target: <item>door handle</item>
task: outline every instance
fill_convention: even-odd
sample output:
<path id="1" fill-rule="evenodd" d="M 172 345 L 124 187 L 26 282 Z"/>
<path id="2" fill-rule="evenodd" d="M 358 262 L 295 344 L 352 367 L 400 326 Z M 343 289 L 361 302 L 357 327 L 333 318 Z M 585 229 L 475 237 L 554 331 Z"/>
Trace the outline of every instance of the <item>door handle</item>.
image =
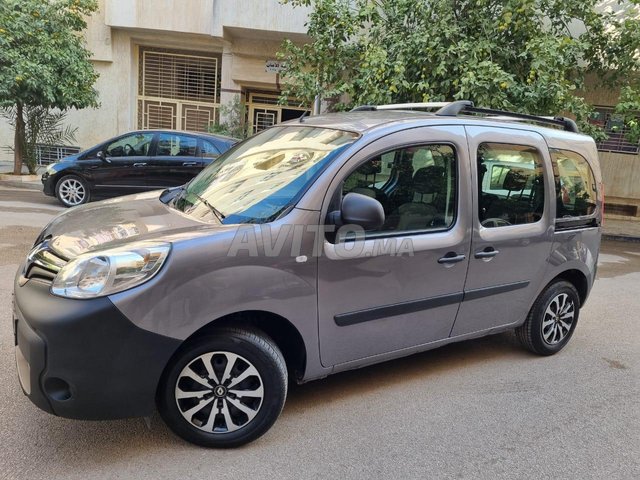
<path id="1" fill-rule="evenodd" d="M 488 247 L 484 249 L 485 250 L 475 252 L 474 257 L 479 259 L 490 258 L 494 257 L 499 254 L 499 251 L 494 249 L 493 247 Z"/>
<path id="2" fill-rule="evenodd" d="M 199 163 L 195 162 L 183 162 L 182 166 L 195 166 Z"/>
<path id="3" fill-rule="evenodd" d="M 463 254 L 458 254 L 455 252 L 449 252 L 444 256 L 437 260 L 439 264 L 448 264 L 457 263 L 463 261 L 467 257 Z"/>
<path id="4" fill-rule="evenodd" d="M 141 162 L 137 163 L 135 163 L 134 162 L 133 167 L 143 167 L 147 165 L 147 163 L 145 162 Z"/>

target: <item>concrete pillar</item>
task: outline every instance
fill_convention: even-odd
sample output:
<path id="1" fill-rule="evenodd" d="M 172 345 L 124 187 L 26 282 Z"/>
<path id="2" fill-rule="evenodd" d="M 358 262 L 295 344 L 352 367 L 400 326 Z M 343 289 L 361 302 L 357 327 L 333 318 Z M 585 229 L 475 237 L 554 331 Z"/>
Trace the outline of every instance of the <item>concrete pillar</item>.
<path id="1" fill-rule="evenodd" d="M 241 87 L 233 79 L 233 70 L 234 54 L 230 42 L 225 41 L 223 47 L 221 66 L 221 75 L 220 102 L 221 106 L 227 106 L 233 103 L 235 99 L 235 97 L 241 94 Z M 220 121 L 224 123 L 225 119 L 222 110 L 220 113 Z"/>

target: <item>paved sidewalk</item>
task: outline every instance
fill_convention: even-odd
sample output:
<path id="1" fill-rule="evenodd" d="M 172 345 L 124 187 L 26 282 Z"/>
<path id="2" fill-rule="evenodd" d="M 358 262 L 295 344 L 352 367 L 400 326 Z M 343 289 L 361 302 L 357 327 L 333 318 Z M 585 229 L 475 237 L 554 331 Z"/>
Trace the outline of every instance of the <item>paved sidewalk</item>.
<path id="1" fill-rule="evenodd" d="M 35 181 L 26 181 L 19 179 L 13 179 L 8 175 L 0 176 L 0 186 L 5 187 L 26 189 L 42 191 L 43 187 L 42 183 L 39 179 Z"/>
<path id="2" fill-rule="evenodd" d="M 605 206 L 605 218 L 603 228 L 603 239 L 609 240 L 626 241 L 640 242 L 640 218 L 636 217 L 632 217 L 629 219 L 624 219 L 617 216 L 611 218 L 606 216 L 606 204 Z"/>
<path id="3" fill-rule="evenodd" d="M 0 179 L 0 186 L 5 187 L 21 188 L 42 191 L 42 184 L 39 178 L 35 181 L 24 181 L 24 179 L 7 179 L 7 176 L 4 176 L 4 179 Z M 12 172 L 13 170 L 13 161 L 0 160 L 0 175 Z M 37 167 L 36 173 L 39 177 L 44 171 L 45 167 Z M 23 166 L 23 173 L 27 174 L 28 172 L 26 166 Z"/>

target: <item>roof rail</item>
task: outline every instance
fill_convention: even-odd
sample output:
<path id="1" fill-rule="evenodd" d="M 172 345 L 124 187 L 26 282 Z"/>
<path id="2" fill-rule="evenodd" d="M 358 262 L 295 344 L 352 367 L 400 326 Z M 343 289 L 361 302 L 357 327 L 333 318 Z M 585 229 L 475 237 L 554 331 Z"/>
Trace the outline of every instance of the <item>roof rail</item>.
<path id="1" fill-rule="evenodd" d="M 569 118 L 557 116 L 555 117 L 547 117 L 507 111 L 494 109 L 475 107 L 472 101 L 466 100 L 458 100 L 460 101 L 445 102 L 409 103 L 399 104 L 377 105 L 364 105 L 356 107 L 350 111 L 400 110 L 423 109 L 431 108 L 430 109 L 438 108 L 434 115 L 443 116 L 456 116 L 460 114 L 476 114 L 505 117 L 558 126 L 566 131 L 579 133 L 579 129 L 575 121 Z"/>
<path id="2" fill-rule="evenodd" d="M 440 109 L 450 104 L 450 102 L 419 102 L 417 103 L 413 103 L 391 104 L 381 105 L 376 108 L 379 110 L 385 110 L 408 109 L 433 109 L 437 108 Z"/>
<path id="3" fill-rule="evenodd" d="M 450 104 L 452 102 L 426 102 L 422 103 L 407 103 L 395 104 L 373 105 L 363 105 L 355 107 L 350 111 L 365 111 L 388 110 L 397 110 L 426 109 L 440 109 Z"/>
<path id="4" fill-rule="evenodd" d="M 526 114 L 493 109 L 481 108 L 471 106 L 463 109 L 461 113 L 472 113 L 488 115 L 500 116 L 531 121 L 539 123 L 555 125 L 560 127 L 566 131 L 577 133 L 579 133 L 579 129 L 575 121 L 569 118 L 557 116 L 558 117 L 548 117 Z"/>
<path id="5" fill-rule="evenodd" d="M 474 107 L 473 102 L 468 100 L 460 100 L 446 103 L 443 107 L 438 110 L 435 114 L 439 116 L 457 116 L 459 113 L 468 108 Z"/>

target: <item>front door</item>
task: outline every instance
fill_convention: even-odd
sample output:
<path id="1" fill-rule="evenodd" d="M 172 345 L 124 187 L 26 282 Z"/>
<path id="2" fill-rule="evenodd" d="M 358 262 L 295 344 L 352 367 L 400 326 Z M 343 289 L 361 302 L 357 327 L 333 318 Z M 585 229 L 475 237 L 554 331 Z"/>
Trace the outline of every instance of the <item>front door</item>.
<path id="1" fill-rule="evenodd" d="M 369 363 L 369 358 L 448 338 L 462 297 L 470 247 L 470 230 L 471 186 L 465 133 L 463 127 L 426 127 L 389 135 L 367 146 L 347 162 L 333 181 L 328 193 L 324 212 L 338 209 L 344 194 L 354 192 L 374 197 L 384 206 L 386 222 L 378 231 L 367 232 L 364 241 L 338 235 L 325 239 L 323 255 L 318 259 L 318 299 L 320 343 L 322 365 L 327 366 L 356 362 Z"/>
<path id="2" fill-rule="evenodd" d="M 472 251 L 465 289 L 465 296 L 452 332 L 452 337 L 506 326 L 524 319 L 540 286 L 547 264 L 553 232 L 551 218 L 551 195 L 554 190 L 549 152 L 545 140 L 538 133 L 520 130 L 485 127 L 467 127 L 470 152 L 478 167 L 474 171 L 474 199 Z M 508 138 L 509 143 L 499 143 L 503 138 Z"/>
<path id="3" fill-rule="evenodd" d="M 96 190 L 101 190 L 107 193 L 120 194 L 129 192 L 133 193 L 147 189 L 146 180 L 150 159 L 149 153 L 154 135 L 153 133 L 136 133 L 121 137 L 106 145 L 104 149 L 105 161 L 91 172 Z"/>

